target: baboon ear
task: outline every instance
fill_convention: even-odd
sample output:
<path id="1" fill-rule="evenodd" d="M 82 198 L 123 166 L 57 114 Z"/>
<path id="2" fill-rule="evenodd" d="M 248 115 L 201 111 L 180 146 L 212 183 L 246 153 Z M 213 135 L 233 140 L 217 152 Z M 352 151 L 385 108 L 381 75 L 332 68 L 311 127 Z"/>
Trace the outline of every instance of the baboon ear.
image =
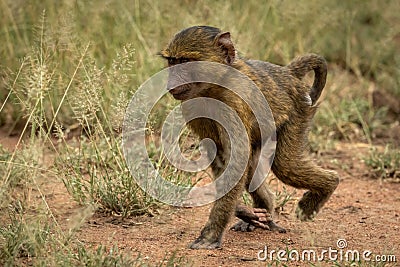
<path id="1" fill-rule="evenodd" d="M 216 36 L 216 41 L 217 45 L 221 47 L 223 50 L 225 54 L 225 60 L 229 65 L 232 64 L 235 59 L 235 50 L 232 40 L 231 42 L 230 33 L 228 32 L 223 32 L 225 33 L 221 33 Z"/>

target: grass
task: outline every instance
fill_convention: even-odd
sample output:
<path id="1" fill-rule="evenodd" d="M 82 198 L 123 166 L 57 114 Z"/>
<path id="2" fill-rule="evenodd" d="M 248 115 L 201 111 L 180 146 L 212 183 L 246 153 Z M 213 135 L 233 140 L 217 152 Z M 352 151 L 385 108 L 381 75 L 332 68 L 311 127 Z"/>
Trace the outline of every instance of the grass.
<path id="1" fill-rule="evenodd" d="M 120 250 L 115 246 L 108 248 L 103 245 L 97 247 L 87 247 L 80 243 L 74 244 L 70 243 L 71 237 L 57 236 L 57 228 L 48 223 L 45 218 L 32 220 L 27 223 L 28 218 L 20 213 L 13 211 L 9 214 L 13 214 L 9 225 L 0 228 L 0 264 L 3 266 L 19 266 L 24 265 L 45 266 L 90 266 L 94 267 L 101 266 L 105 267 L 118 266 L 148 266 L 140 254 L 136 257 L 132 257 Z M 166 255 L 158 266 L 190 266 L 190 262 L 186 258 L 177 256 L 173 253 L 172 255 Z"/>
<path id="2" fill-rule="evenodd" d="M 373 176 L 377 178 L 390 180 L 395 181 L 400 181 L 400 154 L 398 149 L 394 149 L 388 145 L 386 145 L 383 151 L 379 151 L 376 147 L 372 147 L 368 156 L 364 158 L 365 164 L 371 168 L 373 173 Z"/>
<path id="3" fill-rule="evenodd" d="M 37 257 L 43 253 L 47 243 L 51 237 L 50 225 L 39 220 L 28 223 L 21 214 L 22 211 L 18 212 L 13 211 L 9 213 L 11 217 L 9 225 L 0 228 L 0 236 L 3 240 L 0 252 L 0 263 L 1 263 L 7 266 L 11 266 L 17 263 L 21 259 L 27 259 Z"/>
<path id="4" fill-rule="evenodd" d="M 38 29 L 39 37 L 35 47 L 24 57 L 17 72 L 5 71 L 6 81 L 10 90 L 6 98 L 20 108 L 17 120 L 23 124 L 16 149 L 11 153 L 2 148 L 2 162 L 1 199 L 3 211 L 7 214 L 6 207 L 16 202 L 29 207 L 26 212 L 31 212 L 41 206 L 45 206 L 44 210 L 40 209 L 39 214 L 48 214 L 45 220 L 56 226 L 51 228 L 48 224 L 42 225 L 41 220 L 36 223 L 28 223 L 24 215 L 13 216 L 8 224 L 1 229 L 2 238 L 0 260 L 5 265 L 24 264 L 32 261 L 34 265 L 50 264 L 42 258 L 47 255 L 48 250 L 52 251 L 50 259 L 57 262 L 59 257 L 54 246 L 65 238 L 49 208 L 45 196 L 40 190 L 39 181 L 45 176 L 57 175 L 64 183 L 71 196 L 81 205 L 95 207 L 97 210 L 125 217 L 147 213 L 156 205 L 134 182 L 125 164 L 120 147 L 120 135 L 122 120 L 128 97 L 126 90 L 132 72 L 134 49 L 128 44 L 123 46 L 107 69 L 97 66 L 94 59 L 87 54 L 90 44 L 84 45 L 73 60 L 76 64 L 69 74 L 64 73 L 65 69 L 58 68 L 60 48 L 51 46 L 47 33 L 46 16 L 44 12 Z M 126 260 L 120 253 L 107 255 L 103 248 L 94 253 L 83 246 L 78 246 L 78 254 L 70 252 L 60 261 L 68 263 L 64 266 L 75 266 L 77 262 L 83 262 L 83 266 L 132 266 L 132 260 Z M 74 142 L 67 142 L 69 126 L 68 122 L 76 122 L 80 137 Z M 42 199 L 42 203 L 32 203 L 30 196 L 32 190 L 39 190 Z M 53 164 L 45 164 L 45 156 L 48 152 L 56 159 Z M 59 239 L 49 239 L 51 230 L 59 232 Z M 67 115 L 65 122 L 59 114 Z M 63 245 L 63 248 L 68 251 L 72 248 Z M 105 86 L 110 93 L 106 94 Z"/>
<path id="5" fill-rule="evenodd" d="M 370 90 L 378 89 L 395 98 L 400 96 L 399 47 L 400 22 L 398 1 L 386 0 L 382 9 L 381 1 L 268 1 L 262 4 L 257 1 L 233 1 L 230 6 L 222 2 L 206 0 L 197 1 L 195 10 L 192 1 L 175 2 L 155 1 L 108 1 L 102 4 L 84 1 L 18 1 L 0 0 L 0 59 L 0 126 L 8 134 L 18 134 L 16 149 L 9 150 L 0 145 L 0 216 L 4 219 L 0 225 L 0 264 L 7 266 L 17 265 L 104 266 L 143 266 L 146 262 L 140 257 L 132 259 L 114 247 L 92 248 L 73 241 L 79 227 L 70 232 L 62 230 L 49 205 L 42 185 L 50 178 L 62 183 L 75 201 L 86 208 L 126 218 L 156 212 L 160 204 L 144 193 L 136 184 L 128 171 L 121 149 L 122 120 L 128 102 L 140 84 L 165 66 L 156 54 L 176 31 L 191 25 L 204 24 L 217 26 L 230 31 L 238 48 L 246 57 L 260 59 L 282 64 L 288 63 L 294 56 L 308 52 L 314 52 L 325 56 L 330 64 L 327 89 L 310 135 L 312 151 L 331 150 L 336 142 L 365 142 L 371 145 L 371 153 L 363 160 L 376 176 L 385 179 L 399 177 L 399 149 L 395 142 L 382 152 L 374 148 L 376 132 L 397 123 L 386 119 L 386 107 L 375 107 L 370 96 Z M 168 98 L 157 104 L 150 120 L 149 150 L 154 166 L 174 183 L 188 185 L 193 182 L 188 175 L 166 164 L 162 149 L 156 146 L 163 120 L 175 103 Z M 187 260 L 173 255 L 162 262 L 162 266 L 187 266 Z M 292 192 L 277 192 L 277 207 L 282 209 L 292 198 Z"/>
<path id="6" fill-rule="evenodd" d="M 74 146 L 65 145 L 59 155 L 55 163 L 55 167 L 68 191 L 75 200 L 82 205 L 93 205 L 98 207 L 99 211 L 120 216 L 123 218 L 150 213 L 158 204 L 149 196 L 144 193 L 136 184 L 124 162 L 123 156 L 119 150 L 119 139 L 109 140 L 108 144 L 103 140 L 96 140 L 92 137 L 88 140 L 84 139 Z"/>

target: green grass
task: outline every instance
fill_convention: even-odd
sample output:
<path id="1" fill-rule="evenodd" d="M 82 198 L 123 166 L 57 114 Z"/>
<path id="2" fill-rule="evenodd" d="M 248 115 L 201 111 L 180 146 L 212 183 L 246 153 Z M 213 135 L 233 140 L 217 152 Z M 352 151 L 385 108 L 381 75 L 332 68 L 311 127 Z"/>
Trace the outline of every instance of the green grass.
<path id="1" fill-rule="evenodd" d="M 62 181 L 73 199 L 81 205 L 108 214 L 115 214 L 125 218 L 154 212 L 160 205 L 141 190 L 135 183 L 128 171 L 121 149 L 122 120 L 130 98 L 142 83 L 164 67 L 164 63 L 156 54 L 178 30 L 193 25 L 204 24 L 216 26 L 231 32 L 238 49 L 247 57 L 285 64 L 297 55 L 309 52 L 318 53 L 326 57 L 330 65 L 327 88 L 310 135 L 312 151 L 331 150 L 337 141 L 356 142 L 368 142 L 373 148 L 376 129 L 385 129 L 397 121 L 387 121 L 385 107 L 376 109 L 370 99 L 370 89 L 376 88 L 396 97 L 400 97 L 400 21 L 398 1 L 319 1 L 233 1 L 229 6 L 224 2 L 207 0 L 178 2 L 172 1 L 108 1 L 100 3 L 87 1 L 20 1 L 0 0 L 0 125 L 7 133 L 18 134 L 17 149 L 10 151 L 0 145 L 0 217 L 6 219 L 0 223 L 0 264 L 7 265 L 114 266 L 143 266 L 143 258 L 131 259 L 113 247 L 90 248 L 72 241 L 75 232 L 65 233 L 59 226 L 47 202 L 41 183 L 50 177 Z M 192 183 L 188 175 L 166 164 L 162 149 L 156 146 L 161 126 L 167 112 L 175 102 L 166 98 L 154 108 L 149 127 L 152 137 L 149 148 L 154 166 L 174 183 L 188 185 Z M 383 178 L 397 178 L 399 168 L 398 149 L 395 144 L 382 152 L 372 148 L 371 153 L 364 161 L 377 176 Z M 164 266 L 187 266 L 186 259 L 173 256 L 164 261 Z M 278 207 L 283 208 L 293 195 L 285 190 L 277 193 Z M 33 190 L 39 196 L 35 201 L 30 197 Z"/>
<path id="2" fill-rule="evenodd" d="M 47 222 L 43 222 L 39 220 L 27 222 L 21 214 L 24 211 L 17 212 L 13 211 L 9 213 L 11 217 L 9 225 L 0 228 L 0 238 L 2 239 L 0 251 L 0 263 L 1 263 L 7 266 L 12 266 L 17 263 L 21 259 L 27 259 L 37 257 L 43 253 L 47 243 L 51 237 L 50 226 Z"/>
<path id="3" fill-rule="evenodd" d="M 125 163 L 119 147 L 120 141 L 118 138 L 107 141 L 90 137 L 90 139 L 83 139 L 78 143 L 63 146 L 55 163 L 55 167 L 68 191 L 75 200 L 82 205 L 94 205 L 100 211 L 110 214 L 114 214 L 125 218 L 148 213 L 152 213 L 152 209 L 156 208 L 159 204 L 139 188 L 132 177 Z"/>
<path id="4" fill-rule="evenodd" d="M 115 245 L 108 248 L 103 245 L 96 247 L 85 246 L 81 243 L 71 242 L 72 236 L 67 237 L 62 235 L 57 231 L 57 227 L 51 224 L 44 218 L 38 219 L 30 218 L 18 212 L 12 211 L 9 225 L 0 228 L 0 264 L 3 266 L 21 266 L 25 265 L 42 266 L 63 266 L 68 267 L 72 266 L 113 267 L 118 266 L 122 267 L 141 266 L 149 266 L 144 258 L 139 254 L 135 257 L 131 257 L 128 253 L 121 251 Z M 173 252 L 171 255 L 166 255 L 159 265 L 152 266 L 190 266 L 190 262 L 185 257 L 179 257 Z"/>
<path id="5" fill-rule="evenodd" d="M 390 179 L 394 181 L 400 181 L 400 150 L 395 148 L 391 148 L 388 144 L 383 151 L 379 151 L 376 147 L 372 147 L 368 156 L 364 158 L 364 163 L 372 169 L 373 177 L 384 179 Z"/>

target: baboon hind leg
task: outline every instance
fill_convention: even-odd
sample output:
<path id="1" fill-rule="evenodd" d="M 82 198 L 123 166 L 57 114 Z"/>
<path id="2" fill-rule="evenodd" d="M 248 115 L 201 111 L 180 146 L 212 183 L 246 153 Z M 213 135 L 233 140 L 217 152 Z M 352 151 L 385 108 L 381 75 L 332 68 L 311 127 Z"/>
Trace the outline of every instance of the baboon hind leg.
<path id="1" fill-rule="evenodd" d="M 305 139 L 306 132 L 297 126 L 293 125 L 282 128 L 278 136 L 277 145 L 272 170 L 277 177 L 279 179 L 285 183 L 299 189 L 307 189 L 300 201 L 296 210 L 296 214 L 299 219 L 303 221 L 312 220 L 329 198 L 336 188 L 339 182 L 339 178 L 336 172 L 323 169 L 315 164 L 306 153 Z"/>

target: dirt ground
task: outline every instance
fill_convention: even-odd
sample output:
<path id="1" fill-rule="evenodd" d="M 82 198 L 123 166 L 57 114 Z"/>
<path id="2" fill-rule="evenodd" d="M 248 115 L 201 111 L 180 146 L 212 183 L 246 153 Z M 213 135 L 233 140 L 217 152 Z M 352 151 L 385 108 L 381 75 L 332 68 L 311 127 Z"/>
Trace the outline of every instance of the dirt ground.
<path id="1" fill-rule="evenodd" d="M 371 259 L 376 255 L 388 256 L 395 255 L 397 262 L 387 266 L 400 266 L 400 183 L 390 183 L 372 178 L 361 159 L 368 151 L 368 145 L 362 144 L 338 143 L 335 149 L 328 153 L 321 155 L 318 160 L 323 165 L 337 171 L 342 178 L 339 186 L 321 212 L 313 222 L 300 222 L 294 216 L 295 201 L 286 205 L 282 213 L 275 216 L 277 223 L 289 230 L 283 234 L 257 229 L 253 232 L 244 233 L 227 230 L 224 237 L 222 250 L 190 250 L 186 246 L 196 238 L 207 219 L 211 206 L 195 208 L 182 208 L 164 207 L 153 217 L 143 216 L 121 221 L 118 217 L 107 217 L 97 214 L 88 217 L 86 221 L 80 223 L 80 219 L 92 211 L 78 206 L 72 201 L 61 182 L 55 178 L 45 181 L 40 185 L 48 203 L 58 222 L 65 228 L 73 228 L 79 225 L 80 229 L 76 234 L 76 238 L 89 247 L 102 244 L 108 247 L 115 245 L 121 250 L 135 257 L 140 253 L 142 259 L 152 265 L 161 262 L 176 252 L 176 256 L 185 256 L 195 266 L 266 266 L 268 262 L 275 264 L 268 256 L 274 249 L 273 259 L 278 259 L 277 251 L 282 250 L 297 251 L 301 254 L 305 250 L 313 250 L 319 255 L 325 250 L 336 250 L 339 258 L 341 252 L 344 260 L 347 250 L 356 250 L 361 254 L 367 250 L 372 252 Z M 16 143 L 16 138 L 6 136 L 4 132 L 0 132 L 0 143 L 11 151 Z M 308 262 L 298 261 L 283 262 L 290 266 L 310 266 Z M 296 198 L 300 197 L 303 192 L 297 191 Z M 257 259 L 267 256 L 267 262 Z M 288 258 L 288 252 L 281 257 Z M 311 263 L 318 264 L 317 260 Z M 327 253 L 324 259 L 328 259 Z"/>

